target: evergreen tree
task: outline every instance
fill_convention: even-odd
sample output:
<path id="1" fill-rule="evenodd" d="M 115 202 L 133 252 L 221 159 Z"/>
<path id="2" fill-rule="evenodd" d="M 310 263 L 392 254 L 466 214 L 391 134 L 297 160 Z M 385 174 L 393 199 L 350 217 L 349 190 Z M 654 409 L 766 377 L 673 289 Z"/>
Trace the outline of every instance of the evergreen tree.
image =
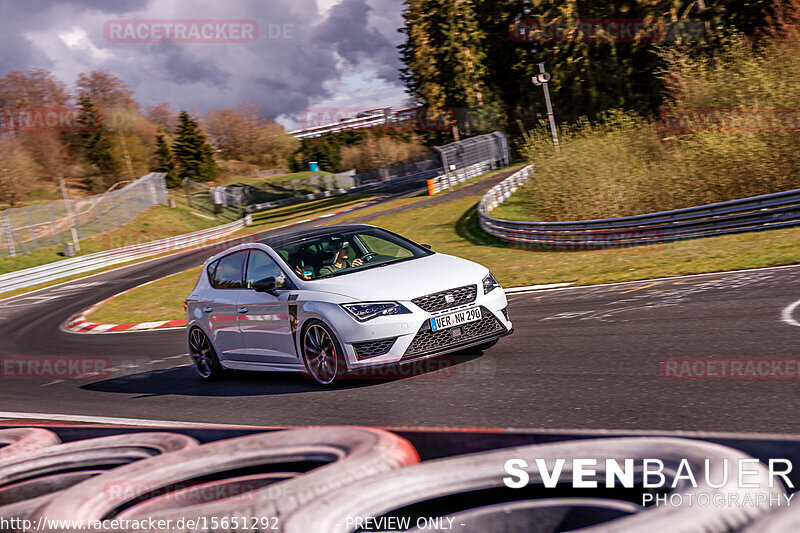
<path id="1" fill-rule="evenodd" d="M 163 135 L 159 134 L 156 138 L 156 150 L 154 156 L 154 161 L 152 171 L 157 172 L 166 173 L 166 182 L 168 187 L 175 187 L 180 185 L 180 179 L 177 172 L 175 161 L 169 146 Z"/>
<path id="2" fill-rule="evenodd" d="M 455 114 L 459 129 L 467 133 L 476 133 L 483 128 L 473 120 L 479 115 L 493 123 L 497 103 L 487 80 L 489 73 L 486 66 L 485 45 L 486 34 L 479 25 L 475 10 L 476 0 L 408 0 L 404 9 L 405 25 L 400 31 L 407 35 L 407 41 L 400 47 L 401 57 L 406 66 L 400 73 L 413 97 L 430 108 L 432 118 L 436 118 L 440 111 L 446 112 L 449 107 Z"/>
<path id="3" fill-rule="evenodd" d="M 217 168 L 213 156 L 213 149 L 206 141 L 205 135 L 200 130 L 198 124 L 186 111 L 181 111 L 178 119 L 177 136 L 171 148 L 176 161 L 180 180 L 187 177 L 197 181 L 210 181 L 217 175 Z"/>
<path id="4" fill-rule="evenodd" d="M 96 189 L 107 187 L 116 182 L 117 171 L 112 154 L 109 133 L 103 121 L 102 116 L 88 97 L 83 97 L 79 99 L 80 110 L 76 119 L 79 129 L 78 135 L 80 140 L 83 153 L 87 160 L 97 168 L 100 174 L 100 180 L 90 178 L 89 186 Z"/>

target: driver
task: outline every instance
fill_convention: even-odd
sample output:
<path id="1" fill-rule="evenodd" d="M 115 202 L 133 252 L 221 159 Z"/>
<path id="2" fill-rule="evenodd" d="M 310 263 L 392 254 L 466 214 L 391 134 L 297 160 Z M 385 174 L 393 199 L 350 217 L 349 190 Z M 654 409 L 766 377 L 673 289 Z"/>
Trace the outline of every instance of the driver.
<path id="1" fill-rule="evenodd" d="M 334 262 L 321 268 L 318 273 L 318 277 L 323 277 L 334 273 L 349 267 L 356 267 L 363 266 L 364 261 L 358 257 L 349 263 L 350 246 L 348 241 L 342 241 L 334 250 Z M 311 279 L 311 276 L 299 266 L 294 270 L 302 279 Z"/>

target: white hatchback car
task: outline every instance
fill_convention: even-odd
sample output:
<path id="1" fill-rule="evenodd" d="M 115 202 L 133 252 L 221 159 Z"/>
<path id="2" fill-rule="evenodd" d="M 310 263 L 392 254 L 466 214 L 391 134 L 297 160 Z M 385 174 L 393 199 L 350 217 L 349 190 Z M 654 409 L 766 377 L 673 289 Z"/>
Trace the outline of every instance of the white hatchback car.
<path id="1" fill-rule="evenodd" d="M 325 387 L 336 383 L 349 372 L 414 361 L 474 347 L 485 350 L 513 331 L 507 312 L 507 301 L 504 291 L 487 268 L 467 260 L 435 252 L 387 230 L 367 225 L 339 225 L 288 233 L 231 248 L 209 259 L 186 302 L 188 343 L 191 356 L 201 377 L 207 381 L 221 376 L 225 369 L 304 372 Z"/>

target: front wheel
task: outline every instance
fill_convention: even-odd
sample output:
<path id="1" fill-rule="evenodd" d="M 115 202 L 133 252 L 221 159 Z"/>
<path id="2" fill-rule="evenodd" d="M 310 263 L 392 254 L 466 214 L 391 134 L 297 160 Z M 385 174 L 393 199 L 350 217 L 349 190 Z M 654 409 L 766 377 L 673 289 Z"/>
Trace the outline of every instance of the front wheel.
<path id="1" fill-rule="evenodd" d="M 196 370 L 203 381 L 212 381 L 218 379 L 223 376 L 224 372 L 216 353 L 210 341 L 205 333 L 198 328 L 194 328 L 189 335 L 189 345 L 190 355 L 194 363 Z"/>
<path id="2" fill-rule="evenodd" d="M 307 373 L 319 384 L 327 387 L 335 385 L 346 373 L 347 369 L 342 350 L 334 334 L 328 326 L 319 320 L 314 320 L 304 329 L 302 349 L 303 360 Z"/>

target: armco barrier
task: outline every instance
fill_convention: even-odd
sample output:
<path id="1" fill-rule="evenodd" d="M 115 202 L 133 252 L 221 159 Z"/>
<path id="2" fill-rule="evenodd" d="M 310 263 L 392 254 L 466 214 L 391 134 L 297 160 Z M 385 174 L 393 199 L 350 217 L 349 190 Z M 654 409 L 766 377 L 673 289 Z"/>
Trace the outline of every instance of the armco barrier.
<path id="1" fill-rule="evenodd" d="M 490 216 L 491 211 L 503 202 L 533 175 L 534 167 L 529 165 L 489 190 L 479 203 L 478 209 L 481 226 L 487 233 L 522 247 L 526 246 L 563 249 L 592 249 L 663 243 L 696 238 L 782 228 L 800 225 L 800 189 L 700 206 L 655 213 L 607 219 L 561 222 L 535 222 L 503 220 Z"/>
<path id="2" fill-rule="evenodd" d="M 428 190 L 430 195 L 436 194 L 455 185 L 468 181 L 473 178 L 479 176 L 496 168 L 493 161 L 485 161 L 480 163 L 474 164 L 450 173 L 442 174 L 428 180 Z"/>
<path id="3" fill-rule="evenodd" d="M 231 223 L 187 234 L 86 255 L 0 275 L 0 293 L 11 291 L 78 274 L 86 273 L 107 266 L 136 260 L 174 250 L 200 245 L 227 235 L 249 224 L 249 216 Z"/>
<path id="4" fill-rule="evenodd" d="M 289 198 L 258 204 L 251 205 L 247 206 L 247 212 L 252 213 L 303 202 L 318 200 L 331 197 L 336 197 L 374 192 L 390 188 L 396 186 L 416 182 L 424 182 L 430 178 L 436 176 L 442 172 L 443 168 L 438 168 L 394 178 L 381 182 L 376 182 L 349 188 L 331 190 Z"/>

